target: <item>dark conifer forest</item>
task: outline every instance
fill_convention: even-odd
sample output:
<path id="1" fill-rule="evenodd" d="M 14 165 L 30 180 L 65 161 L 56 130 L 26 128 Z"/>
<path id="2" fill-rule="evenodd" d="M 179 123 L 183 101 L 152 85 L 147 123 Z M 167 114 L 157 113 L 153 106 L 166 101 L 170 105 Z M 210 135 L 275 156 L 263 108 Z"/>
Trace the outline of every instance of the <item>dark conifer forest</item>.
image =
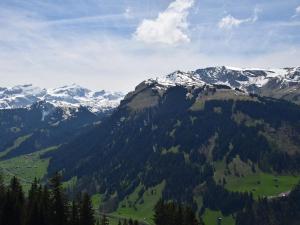
<path id="1" fill-rule="evenodd" d="M 86 193 L 81 193 L 71 200 L 66 194 L 62 186 L 61 177 L 58 173 L 48 181 L 47 185 L 40 185 L 36 178 L 26 196 L 19 181 L 16 177 L 12 178 L 9 185 L 4 185 L 2 178 L 0 178 L 0 225 L 101 225 L 109 225 L 109 218 L 104 214 L 97 219 L 96 213 L 93 208 L 90 196 Z M 289 193 L 283 196 L 269 199 L 264 197 L 255 202 L 251 195 L 246 193 L 230 193 L 212 181 L 207 181 L 207 188 L 204 194 L 204 207 L 216 210 L 220 210 L 225 214 L 223 215 L 236 213 L 236 225 L 286 225 L 288 224 L 295 225 L 299 224 L 300 216 L 300 183 Z M 201 215 L 196 215 L 192 207 L 171 201 L 167 201 L 160 199 L 155 206 L 153 220 L 156 225 L 205 225 L 201 218 Z M 118 225 L 133 225 L 144 224 L 132 219 L 120 219 Z"/>
<path id="2" fill-rule="evenodd" d="M 292 225 L 296 225 L 300 224 L 300 183 L 294 189 L 288 196 L 284 196 L 280 198 L 271 199 L 263 198 L 253 204 L 250 204 L 245 207 L 243 211 L 241 211 L 237 214 L 236 225 Z"/>
<path id="3" fill-rule="evenodd" d="M 162 200 L 159 200 L 155 207 L 155 212 L 154 221 L 156 225 L 204 225 L 201 219 L 199 221 L 197 218 L 192 208 L 179 204 L 177 204 L 173 202 L 166 202 Z"/>
<path id="4" fill-rule="evenodd" d="M 82 193 L 78 195 L 72 200 L 67 196 L 62 186 L 61 179 L 61 175 L 57 173 L 49 180 L 47 185 L 41 185 L 36 178 L 26 196 L 19 181 L 16 177 L 12 178 L 8 186 L 5 186 L 1 175 L 0 178 L 0 225 L 96 225 L 109 225 L 109 218 L 104 214 L 98 219 L 96 219 L 96 213 L 92 206 L 91 197 L 86 193 Z M 198 220 L 192 208 L 173 203 L 167 202 L 161 200 L 156 204 L 154 220 L 157 225 L 203 225 L 203 222 Z M 138 221 L 130 219 L 119 219 L 119 225 L 139 225 Z"/>
<path id="5" fill-rule="evenodd" d="M 34 181 L 27 195 L 25 195 L 19 180 L 15 177 L 12 178 L 9 186 L 4 186 L 2 178 L 0 181 L 0 224 L 3 225 L 95 225 L 95 216 L 90 197 L 86 192 L 77 196 L 76 200 L 70 201 L 62 188 L 61 177 L 58 173 L 50 179 L 47 185 L 40 185 L 37 180 Z"/>

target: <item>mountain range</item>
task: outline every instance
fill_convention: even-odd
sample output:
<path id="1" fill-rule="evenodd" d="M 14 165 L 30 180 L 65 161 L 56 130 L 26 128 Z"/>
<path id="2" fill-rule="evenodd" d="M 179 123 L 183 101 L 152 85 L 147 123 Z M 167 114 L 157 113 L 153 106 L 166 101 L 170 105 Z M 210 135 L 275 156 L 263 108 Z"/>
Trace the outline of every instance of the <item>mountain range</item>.
<path id="1" fill-rule="evenodd" d="M 222 66 L 224 67 L 211 67 L 188 72 L 176 71 L 166 76 L 148 80 L 143 82 L 144 84 L 156 83 L 157 88 L 163 89 L 168 87 L 177 85 L 186 86 L 221 85 L 227 86 L 233 89 L 238 89 L 247 93 L 258 94 L 272 97 L 281 98 L 295 102 L 300 104 L 300 67 L 295 68 L 273 69 L 244 69 Z M 29 107 L 34 103 L 40 101 L 46 101 L 56 106 L 65 107 L 77 107 L 81 106 L 86 107 L 91 111 L 95 113 L 111 111 L 112 109 L 117 107 L 125 95 L 120 92 L 98 91 L 92 91 L 75 84 L 52 89 L 44 89 L 30 85 L 20 85 L 9 88 L 0 87 L 0 109 L 8 109 Z"/>
<path id="2" fill-rule="evenodd" d="M 18 157 L 34 157 L 35 163 L 44 162 L 44 171 L 39 178 L 43 179 L 59 171 L 63 174 L 65 183 L 71 195 L 79 191 L 86 191 L 96 196 L 99 209 L 103 212 L 119 216 L 134 215 L 136 219 L 152 224 L 152 210 L 156 201 L 160 198 L 190 204 L 204 220 L 207 225 L 211 215 L 219 215 L 226 220 L 225 225 L 232 224 L 237 214 L 250 202 L 264 197 L 275 198 L 289 192 L 299 182 L 300 163 L 300 67 L 271 70 L 253 69 L 240 69 L 228 67 L 211 67 L 189 72 L 177 71 L 166 76 L 146 80 L 137 85 L 134 90 L 126 95 L 116 94 L 117 98 L 104 97 L 106 92 L 99 95 L 78 86 L 66 87 L 49 91 L 38 89 L 28 86 L 10 96 L 26 96 L 33 104 L 19 106 L 11 104 L 7 109 L 0 110 L 1 141 L 0 161 L 11 173 L 16 174 L 18 170 L 12 163 Z M 115 105 L 102 109 L 96 100 L 99 96 L 106 101 L 113 99 Z M 1 101 L 12 102 L 7 88 L 2 88 L 0 92 L 4 96 Z M 109 113 L 98 115 L 108 109 Z"/>
<path id="3" fill-rule="evenodd" d="M 63 171 L 67 181 L 76 178 L 76 188 L 87 190 L 92 193 L 102 193 L 102 210 L 122 212 L 122 207 L 144 211 L 144 202 L 148 194 L 147 190 L 156 190 L 164 199 L 190 203 L 203 214 L 203 209 L 220 210 L 226 215 L 240 209 L 233 209 L 212 199 L 206 200 L 211 195 L 220 200 L 222 195 L 231 196 L 227 191 L 237 191 L 250 192 L 257 197 L 261 195 L 276 195 L 286 189 L 277 184 L 278 176 L 288 177 L 294 185 L 299 179 L 292 174 L 300 172 L 300 108 L 297 104 L 299 95 L 299 68 L 279 70 L 282 72 L 256 70 L 240 70 L 221 67 L 185 73 L 177 71 L 163 78 L 151 79 L 141 82 L 132 92 L 128 93 L 111 115 L 99 126 L 58 149 L 43 156 L 51 158 L 48 172 Z M 272 177 L 267 191 L 262 191 L 266 177 Z M 247 184 L 249 177 L 256 180 L 253 184 Z M 216 184 L 211 185 L 211 178 Z M 205 189 L 205 182 L 210 185 Z M 221 190 L 214 194 L 215 189 Z M 132 201 L 132 195 L 136 196 Z M 240 184 L 243 188 L 239 189 Z"/>
<path id="4" fill-rule="evenodd" d="M 104 90 L 100 91 L 92 91 L 88 89 L 75 84 L 58 88 L 52 89 L 44 89 L 30 85 L 22 85 L 16 86 L 9 88 L 0 88 L 0 108 L 3 109 L 26 108 L 39 101 L 45 101 L 54 105 L 55 106 L 70 108 L 77 108 L 81 106 L 86 107 L 92 112 L 97 113 L 106 112 L 111 110 L 120 104 L 120 100 L 125 96 L 120 92 L 109 92 Z"/>
<path id="5" fill-rule="evenodd" d="M 257 94 L 272 97 L 282 98 L 288 100 L 300 103 L 300 67 L 279 69 L 243 69 L 223 66 L 221 67 L 211 67 L 189 72 L 176 71 L 164 77 L 154 79 L 150 79 L 144 83 L 156 83 L 159 88 L 178 85 L 185 86 L 202 86 L 206 84 L 209 85 L 222 85 L 230 87 L 232 89 L 237 89 L 247 93 Z"/>

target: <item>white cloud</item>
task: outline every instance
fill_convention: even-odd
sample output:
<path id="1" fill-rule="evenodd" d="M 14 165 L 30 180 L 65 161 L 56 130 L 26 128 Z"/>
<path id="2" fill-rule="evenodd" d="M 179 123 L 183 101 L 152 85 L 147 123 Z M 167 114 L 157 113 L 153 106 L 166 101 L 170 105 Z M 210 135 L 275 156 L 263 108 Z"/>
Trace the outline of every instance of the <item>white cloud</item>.
<path id="1" fill-rule="evenodd" d="M 222 18 L 218 24 L 219 28 L 224 29 L 230 29 L 238 27 L 243 24 L 248 23 L 255 23 L 258 19 L 258 15 L 261 11 L 262 10 L 256 7 L 254 10 L 254 12 L 253 16 L 245 19 L 240 19 L 236 18 L 231 15 L 227 15 L 227 16 Z"/>
<path id="2" fill-rule="evenodd" d="M 190 42 L 190 39 L 187 33 L 188 27 L 187 17 L 189 13 L 189 9 L 193 6 L 194 0 L 177 0 L 172 2 L 164 12 L 159 13 L 158 17 L 154 20 L 146 19 L 139 25 L 134 35 L 135 39 L 148 43 L 161 43 L 171 45 L 182 43 Z"/>
<path id="3" fill-rule="evenodd" d="M 295 9 L 297 15 L 298 14 L 299 16 L 300 12 L 300 5 Z"/>
<path id="4" fill-rule="evenodd" d="M 221 19 L 221 20 L 218 25 L 219 25 L 219 28 L 226 29 L 232 29 L 232 28 L 240 26 L 240 24 L 244 23 L 245 21 L 246 20 L 241 20 L 236 18 L 231 15 L 229 15 L 225 17 Z"/>
<path id="5" fill-rule="evenodd" d="M 210 24 L 207 29 L 197 31 L 198 37 L 192 43 L 176 48 L 171 48 L 159 45 L 146 45 L 137 41 L 112 34 L 106 34 L 102 31 L 93 33 L 77 31 L 71 27 L 65 25 L 81 23 L 87 19 L 64 20 L 51 23 L 33 15 L 20 12 L 5 12 L 0 8 L 0 86 L 10 86 L 18 84 L 31 83 L 43 87 L 54 87 L 74 82 L 92 89 L 106 89 L 126 92 L 133 89 L 138 83 L 147 78 L 160 76 L 176 70 L 192 70 L 203 66 L 224 65 L 230 65 L 238 67 L 282 67 L 299 65 L 300 50 L 297 44 L 294 48 L 290 43 L 283 43 L 280 47 L 276 42 L 279 32 L 274 34 L 275 39 L 257 34 L 265 34 L 266 29 L 259 30 L 259 25 L 250 36 L 248 30 L 244 32 L 238 32 L 228 47 L 222 30 L 216 29 Z M 293 21 L 293 25 L 289 22 L 286 26 L 299 26 L 298 21 Z M 248 54 L 253 50 L 261 50 L 257 53 Z M 87 18 L 89 22 L 95 19 Z"/>
<path id="6" fill-rule="evenodd" d="M 293 16 L 290 18 L 294 19 L 292 18 L 297 18 L 300 14 L 300 4 L 299 6 L 295 8 L 295 12 Z"/>
<path id="7" fill-rule="evenodd" d="M 252 20 L 253 23 L 257 21 L 259 17 L 258 16 L 260 15 L 258 14 L 262 12 L 262 9 L 258 7 L 255 7 L 254 12 L 254 14 Z M 251 22 L 251 19 L 250 20 Z"/>

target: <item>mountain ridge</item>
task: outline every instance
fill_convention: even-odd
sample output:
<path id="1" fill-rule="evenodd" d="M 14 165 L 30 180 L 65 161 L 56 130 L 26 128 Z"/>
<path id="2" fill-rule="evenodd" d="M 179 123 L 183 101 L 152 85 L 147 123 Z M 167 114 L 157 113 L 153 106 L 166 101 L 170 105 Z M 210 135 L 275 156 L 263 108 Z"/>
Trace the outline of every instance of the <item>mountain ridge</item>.
<path id="1" fill-rule="evenodd" d="M 153 87 L 161 92 L 172 86 L 185 86 L 189 87 L 196 86 L 200 87 L 206 85 L 210 86 L 221 85 L 227 86 L 232 89 L 237 89 L 244 92 L 263 95 L 269 97 L 282 98 L 300 104 L 300 67 L 296 67 L 277 69 L 237 68 L 226 66 L 220 66 L 218 67 L 208 67 L 189 72 L 177 71 L 164 76 L 145 80 L 137 87 L 153 85 Z M 51 103 L 56 106 L 63 107 L 70 107 L 77 108 L 81 106 L 87 107 L 92 113 L 100 113 L 110 111 L 118 106 L 125 95 L 120 92 L 112 92 L 103 90 L 99 91 L 93 91 L 75 84 L 64 86 L 58 88 L 48 89 L 36 87 L 30 84 L 18 85 L 10 88 L 0 87 L 0 109 L 23 108 L 29 107 L 33 104 L 39 101 L 45 101 Z M 133 92 L 130 92 L 126 95 L 130 95 Z"/>
<path id="2" fill-rule="evenodd" d="M 125 100 L 135 95 L 144 89 L 150 87 L 155 91 L 159 92 L 161 97 L 170 87 L 181 86 L 189 88 L 189 89 L 197 87 L 216 88 L 220 87 L 235 90 L 247 94 L 253 94 L 280 99 L 287 100 L 300 105 L 300 67 L 277 69 L 245 69 L 221 66 L 223 67 L 209 67 L 188 72 L 178 71 L 178 70 L 165 76 L 155 78 L 151 78 L 142 82 L 138 85 L 136 87 L 134 91 L 130 92 L 125 96 Z"/>
<path id="3" fill-rule="evenodd" d="M 255 93 L 258 89 L 262 88 L 272 81 L 276 81 L 280 88 L 284 88 L 294 86 L 300 84 L 300 67 L 287 68 L 279 69 L 248 69 L 236 68 L 225 66 L 219 67 L 209 67 L 193 71 L 185 72 L 179 70 L 167 75 L 164 77 L 158 77 L 155 79 L 149 79 L 144 82 L 149 84 L 155 82 L 161 85 L 170 86 L 182 85 L 185 86 L 194 86 L 192 85 L 200 86 L 205 84 L 212 85 L 227 85 L 233 89 L 237 88 L 250 93 Z"/>
<path id="4" fill-rule="evenodd" d="M 58 88 L 48 89 L 36 87 L 31 84 L 27 84 L 25 85 L 19 85 L 9 88 L 0 88 L 0 108 L 2 109 L 25 108 L 29 107 L 33 104 L 37 102 L 42 101 L 48 102 L 58 107 L 77 108 L 81 106 L 87 107 L 91 112 L 97 113 L 106 112 L 111 110 L 117 106 L 123 97 L 123 94 L 120 92 L 111 92 L 103 90 L 99 91 L 92 91 L 88 89 L 75 84 L 64 86 Z"/>

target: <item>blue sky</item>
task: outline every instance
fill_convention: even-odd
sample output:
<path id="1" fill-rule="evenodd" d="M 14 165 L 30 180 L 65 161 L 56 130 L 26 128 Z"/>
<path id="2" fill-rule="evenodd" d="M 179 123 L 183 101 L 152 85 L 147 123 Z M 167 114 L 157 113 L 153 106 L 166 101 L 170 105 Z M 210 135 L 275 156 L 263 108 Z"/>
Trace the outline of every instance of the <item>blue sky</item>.
<path id="1" fill-rule="evenodd" d="M 76 83 L 94 89 L 105 89 L 127 91 L 132 90 L 135 85 L 146 78 L 160 76 L 178 69 L 185 70 L 191 70 L 205 66 L 226 65 L 241 67 L 260 67 L 267 68 L 293 66 L 299 66 L 300 52 L 300 0 L 154 0 L 10 0 L 0 0 L 0 86 L 9 86 L 26 83 L 31 83 L 44 87 L 54 87 L 71 83 Z"/>

